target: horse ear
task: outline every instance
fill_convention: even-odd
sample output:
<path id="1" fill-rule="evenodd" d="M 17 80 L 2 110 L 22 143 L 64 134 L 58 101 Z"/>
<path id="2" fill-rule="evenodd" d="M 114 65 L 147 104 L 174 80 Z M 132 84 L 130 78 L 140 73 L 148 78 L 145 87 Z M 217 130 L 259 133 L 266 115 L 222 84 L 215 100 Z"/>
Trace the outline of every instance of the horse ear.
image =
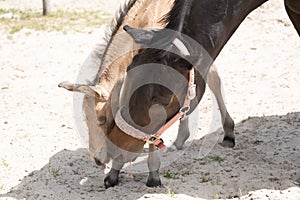
<path id="1" fill-rule="evenodd" d="M 126 24 L 123 28 L 134 40 L 136 43 L 148 45 L 150 44 L 154 36 L 154 32 L 150 30 L 138 29 L 133 28 L 127 25 Z"/>
<path id="2" fill-rule="evenodd" d="M 97 97 L 101 102 L 105 102 L 107 101 L 109 97 L 109 93 L 107 92 L 105 88 L 101 87 L 98 87 L 81 84 L 75 84 L 65 81 L 66 82 L 62 82 L 57 86 L 66 89 L 70 91 L 73 91 L 83 93 L 89 96 Z"/>

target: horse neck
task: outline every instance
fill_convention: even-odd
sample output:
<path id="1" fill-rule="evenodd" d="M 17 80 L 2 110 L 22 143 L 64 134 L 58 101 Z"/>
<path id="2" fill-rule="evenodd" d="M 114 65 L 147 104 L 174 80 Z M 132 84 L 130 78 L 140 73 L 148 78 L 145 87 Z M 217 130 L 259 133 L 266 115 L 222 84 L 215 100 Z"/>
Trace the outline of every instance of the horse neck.
<path id="1" fill-rule="evenodd" d="M 208 53 L 212 58 L 214 60 L 235 31 L 250 12 L 251 12 L 267 1 L 268 0 L 194 0 L 192 4 L 191 9 L 188 16 L 187 15 L 184 21 L 185 25 L 182 33 L 187 34 L 199 43 Z"/>
<path id="2" fill-rule="evenodd" d="M 136 44 L 128 34 L 123 30 L 123 26 L 127 25 L 138 28 L 162 28 L 163 24 L 160 22 L 162 17 L 170 10 L 172 5 L 172 1 L 150 0 L 137 0 L 133 5 L 124 18 L 123 22 L 120 25 L 115 35 L 112 36 L 110 42 L 106 48 L 106 52 L 103 58 L 102 62 L 102 66 L 105 66 L 105 70 L 98 79 L 97 84 L 103 86 L 110 92 L 112 88 L 116 81 L 123 77 L 126 71 L 127 66 L 131 63 L 132 59 L 137 53 L 140 47 L 140 46 Z"/>

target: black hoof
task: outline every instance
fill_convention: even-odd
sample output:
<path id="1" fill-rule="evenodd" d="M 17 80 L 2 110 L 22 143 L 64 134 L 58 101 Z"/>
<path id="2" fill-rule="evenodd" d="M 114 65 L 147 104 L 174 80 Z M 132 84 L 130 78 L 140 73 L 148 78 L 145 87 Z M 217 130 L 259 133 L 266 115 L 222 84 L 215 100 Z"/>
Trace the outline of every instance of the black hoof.
<path id="1" fill-rule="evenodd" d="M 161 185 L 161 181 L 159 177 L 157 178 L 151 178 L 149 177 L 147 181 L 146 186 L 151 187 L 160 187 Z"/>
<path id="2" fill-rule="evenodd" d="M 104 180 L 104 184 L 106 189 L 110 187 L 113 187 L 117 185 L 119 181 L 118 177 L 112 177 L 109 175 L 107 176 L 106 176 Z"/>
<path id="3" fill-rule="evenodd" d="M 221 144 L 223 147 L 232 148 L 235 146 L 235 138 L 231 136 L 225 136 L 222 143 Z"/>

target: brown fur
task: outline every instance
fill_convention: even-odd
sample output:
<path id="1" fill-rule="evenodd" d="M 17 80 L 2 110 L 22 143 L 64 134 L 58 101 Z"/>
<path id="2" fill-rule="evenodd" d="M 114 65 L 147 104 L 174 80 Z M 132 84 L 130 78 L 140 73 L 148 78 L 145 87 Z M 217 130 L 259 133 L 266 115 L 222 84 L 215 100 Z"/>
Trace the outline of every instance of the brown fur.
<path id="1" fill-rule="evenodd" d="M 123 25 L 128 25 L 141 28 L 161 28 L 164 26 L 160 21 L 163 16 L 172 8 L 172 1 L 150 0 L 138 0 L 129 11 L 123 21 L 112 41 L 106 49 L 106 53 L 103 58 L 102 64 L 105 68 L 105 70 L 99 78 L 97 85 L 99 90 L 96 92 L 101 93 L 103 89 L 105 94 L 106 93 L 110 94 L 117 81 L 124 76 L 127 66 L 129 65 L 137 51 L 131 51 L 131 49 L 136 49 L 140 48 L 140 45 L 136 44 L 133 40 L 123 29 Z M 103 134 L 98 134 L 100 133 L 109 134 L 114 124 L 112 111 L 110 106 L 112 102 L 118 100 L 110 98 L 106 103 L 97 98 L 96 98 L 94 103 L 92 103 L 93 100 L 83 102 L 83 106 L 87 119 L 87 123 L 89 131 L 89 146 L 91 157 L 97 157 L 91 160 L 98 160 L 102 163 L 108 160 L 101 157 L 104 145 Z M 110 135 L 109 138 L 113 143 L 122 148 L 129 149 L 136 153 L 142 151 L 140 150 L 133 149 L 138 146 L 143 146 L 143 142 L 139 145 L 130 146 L 130 144 L 117 144 L 121 141 L 127 140 L 127 135 L 118 136 Z M 95 123 L 98 124 L 101 119 L 105 121 L 95 128 Z M 95 116 L 91 111 L 91 106 L 94 106 Z M 116 87 L 116 92 L 119 92 L 120 88 Z M 119 136 L 125 139 L 124 140 L 120 140 Z M 93 118 L 99 119 L 96 122 Z M 115 102 L 114 105 L 119 104 Z M 90 98 L 89 96 L 84 98 Z M 101 132 L 99 129 L 100 126 Z"/>

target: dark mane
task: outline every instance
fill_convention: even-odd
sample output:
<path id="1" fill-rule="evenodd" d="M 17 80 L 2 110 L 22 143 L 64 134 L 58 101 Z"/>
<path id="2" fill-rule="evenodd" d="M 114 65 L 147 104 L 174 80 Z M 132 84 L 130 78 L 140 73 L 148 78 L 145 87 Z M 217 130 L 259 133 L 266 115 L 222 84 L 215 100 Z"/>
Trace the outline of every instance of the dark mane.
<path id="1" fill-rule="evenodd" d="M 186 16 L 190 15 L 189 14 L 190 8 L 191 7 L 194 0 L 175 0 L 173 8 L 172 8 L 168 14 L 166 14 L 162 20 L 166 25 L 167 23 L 166 27 L 167 29 L 171 29 L 176 31 L 181 32 L 184 27 L 185 24 L 184 23 Z"/>
<path id="2" fill-rule="evenodd" d="M 111 22 L 107 27 L 105 31 L 104 43 L 101 44 L 96 48 L 97 52 L 97 56 L 100 60 L 100 62 L 99 69 L 93 82 L 93 84 L 96 84 L 100 76 L 105 69 L 102 67 L 101 67 L 103 63 L 104 57 L 106 54 L 108 50 L 112 40 L 113 40 L 114 36 L 117 32 L 122 24 L 124 20 L 126 15 L 136 2 L 138 0 L 127 0 L 119 9 L 115 15 Z"/>
<path id="3" fill-rule="evenodd" d="M 110 24 L 107 28 L 106 30 L 105 37 L 106 40 L 108 45 L 107 46 L 105 50 L 104 55 L 107 50 L 109 45 L 113 39 L 113 37 L 117 32 L 122 24 L 125 18 L 125 17 L 129 11 L 135 3 L 138 0 L 127 0 L 119 9 L 115 16 L 112 20 Z"/>

